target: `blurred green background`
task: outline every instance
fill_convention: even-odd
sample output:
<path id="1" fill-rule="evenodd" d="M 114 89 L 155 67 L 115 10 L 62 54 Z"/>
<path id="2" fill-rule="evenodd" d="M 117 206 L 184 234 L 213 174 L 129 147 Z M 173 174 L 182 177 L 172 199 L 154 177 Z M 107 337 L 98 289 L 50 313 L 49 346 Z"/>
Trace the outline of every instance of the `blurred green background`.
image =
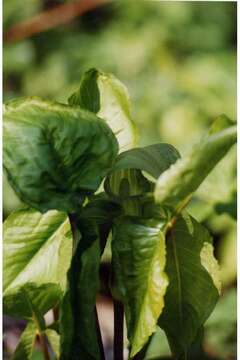
<path id="1" fill-rule="evenodd" d="M 4 102 L 14 97 L 36 95 L 66 103 L 68 97 L 78 86 L 81 74 L 92 66 L 114 74 L 128 87 L 132 102 L 132 113 L 139 130 L 139 146 L 160 142 L 170 142 L 183 154 L 201 137 L 215 118 L 222 113 L 236 120 L 236 2 L 189 2 L 124 0 L 110 2 L 76 17 L 68 23 L 15 42 L 5 41 L 3 57 L 3 76 Z M 189 206 L 189 211 L 207 226 L 213 236 L 216 247 L 216 255 L 221 265 L 224 289 L 222 298 L 208 322 L 205 333 L 204 348 L 209 359 L 236 359 L 236 148 L 233 149 L 206 180 Z M 18 0 L 5 0 L 3 8 L 4 33 L 17 23 L 29 19 L 40 12 L 71 2 L 62 0 L 25 0 L 24 4 Z M 4 177 L 4 217 L 21 204 Z M 167 356 L 168 352 L 163 335 L 159 332 L 150 349 L 147 359 L 155 359 L 159 349 Z M 15 345 L 9 344 L 9 338 L 13 332 L 11 323 L 6 329 L 5 346 L 6 357 Z"/>

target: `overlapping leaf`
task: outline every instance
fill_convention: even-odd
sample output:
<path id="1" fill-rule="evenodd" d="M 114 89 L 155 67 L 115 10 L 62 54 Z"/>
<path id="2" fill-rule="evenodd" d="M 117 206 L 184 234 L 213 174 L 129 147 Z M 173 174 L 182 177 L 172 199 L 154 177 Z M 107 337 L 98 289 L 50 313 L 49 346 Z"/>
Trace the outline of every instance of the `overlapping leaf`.
<path id="1" fill-rule="evenodd" d="M 128 335 L 131 346 L 130 358 L 141 350 L 146 343 L 149 337 L 156 329 L 158 317 L 161 313 L 164 306 L 164 295 L 169 282 L 164 270 L 166 261 L 165 238 L 161 231 L 162 225 L 161 221 L 155 220 L 147 220 L 131 217 L 122 217 L 117 222 L 113 230 L 112 250 L 113 276 L 113 296 L 124 303 L 128 329 Z"/>
<path id="2" fill-rule="evenodd" d="M 61 308 L 61 320 L 60 324 L 61 342 L 61 360 L 82 358 L 87 360 L 100 359 L 100 355 L 96 329 L 96 322 L 94 309 L 96 300 L 96 295 L 99 288 L 99 275 L 100 253 L 100 245 L 98 239 L 90 239 L 89 244 L 86 244 L 86 238 L 80 240 L 79 244 L 73 257 L 71 267 L 68 274 L 69 285 L 69 289 L 64 296 L 63 302 Z"/>
<path id="3" fill-rule="evenodd" d="M 16 349 L 13 356 L 12 356 L 11 360 L 31 360 L 35 341 L 36 337 L 36 327 L 34 323 L 33 322 L 29 322 L 26 327 L 22 334 Z"/>
<path id="4" fill-rule="evenodd" d="M 173 227 L 168 233 L 166 242 L 167 250 L 167 257 L 166 272 L 169 279 L 169 284 L 165 298 L 165 306 L 159 320 L 160 327 L 164 329 L 168 338 L 171 348 L 176 357 L 187 356 L 188 350 L 195 339 L 199 330 L 211 313 L 215 306 L 219 296 L 220 288 L 220 276 L 217 262 L 213 255 L 213 249 L 208 231 L 195 220 L 186 214 L 180 216 Z"/>
<path id="5" fill-rule="evenodd" d="M 37 313 L 41 315 L 45 313 L 59 301 L 66 286 L 66 273 L 70 263 L 72 247 L 72 236 L 67 215 L 64 213 L 52 210 L 44 214 L 32 209 L 24 208 L 11 214 L 4 223 L 3 264 L 3 271 L 4 311 L 10 315 L 29 318 L 33 316 L 32 312 Z"/>
<path id="6" fill-rule="evenodd" d="M 119 207 L 115 204 L 105 199 L 98 196 L 89 203 L 80 213 L 77 220 L 80 231 L 79 238 L 72 260 L 71 266 L 68 273 L 68 289 L 64 297 L 61 307 L 60 327 L 61 337 L 61 360 L 77 359 L 80 358 L 87 360 L 100 360 L 100 353 L 96 328 L 96 319 L 95 310 L 96 298 L 99 287 L 99 269 L 101 256 L 111 227 L 112 218 L 119 213 Z"/>
<path id="7" fill-rule="evenodd" d="M 130 196 L 137 196 L 150 191 L 153 189 L 151 182 L 146 179 L 142 174 L 150 175 L 150 177 L 156 179 L 173 164 L 177 161 L 180 156 L 177 150 L 169 144 L 160 143 L 153 145 L 147 146 L 143 148 L 137 148 L 129 150 L 120 154 L 117 159 L 111 171 L 111 174 L 106 178 L 104 186 L 107 193 L 112 196 L 117 196 L 122 198 L 126 198 Z"/>
<path id="8" fill-rule="evenodd" d="M 68 106 L 35 98 L 14 100 L 5 105 L 3 130 L 4 140 L 3 150 L 4 156 L 4 165 L 11 185 L 22 200 L 31 206 L 44 212 L 50 209 L 56 209 L 68 212 L 74 212 L 81 204 L 85 195 L 95 191 L 98 187 L 112 165 L 118 152 L 117 142 L 111 130 L 104 121 L 100 119 L 94 114 L 81 109 Z"/>
<path id="9" fill-rule="evenodd" d="M 3 288 L 5 294 L 12 289 L 30 282 L 38 284 L 45 284 L 50 282 L 60 284 L 62 289 L 65 287 L 66 277 L 64 277 L 70 262 L 72 243 L 72 236 L 68 216 L 64 213 L 52 210 L 44 214 L 32 209 L 24 208 L 11 214 L 4 223 L 3 264 L 4 271 Z"/>
<path id="10" fill-rule="evenodd" d="M 225 155 L 231 147 L 236 141 L 237 135 L 236 126 L 224 116 L 217 119 L 210 131 L 208 136 L 203 139 L 200 144 L 194 147 L 191 153 L 187 156 L 179 160 L 159 177 L 156 185 L 155 194 L 155 198 L 157 202 L 177 208 L 196 190 L 205 178 L 214 167 Z"/>
<path id="11" fill-rule="evenodd" d="M 69 104 L 72 105 L 79 106 L 84 109 L 92 111 L 105 120 L 117 138 L 119 144 L 120 152 L 130 149 L 136 145 L 136 129 L 131 117 L 130 110 L 130 105 L 128 92 L 125 86 L 115 77 L 111 74 L 101 72 L 95 69 L 91 69 L 83 75 L 78 91 L 73 94 L 69 99 Z"/>

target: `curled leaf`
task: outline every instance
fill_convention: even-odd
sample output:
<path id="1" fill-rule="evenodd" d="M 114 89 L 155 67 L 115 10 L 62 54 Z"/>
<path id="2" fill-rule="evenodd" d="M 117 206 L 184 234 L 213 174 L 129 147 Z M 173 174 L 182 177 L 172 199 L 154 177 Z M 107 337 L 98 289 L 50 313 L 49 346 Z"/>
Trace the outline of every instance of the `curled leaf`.
<path id="1" fill-rule="evenodd" d="M 89 69 L 82 77 L 79 89 L 69 99 L 69 104 L 72 105 L 79 106 L 83 109 L 89 110 L 95 113 L 100 117 L 105 120 L 117 138 L 119 144 L 120 152 L 130 149 L 136 146 L 137 140 L 137 134 L 135 126 L 130 113 L 130 101 L 128 92 L 126 88 L 116 77 L 111 74 L 101 72 L 95 69 Z"/>
<path id="2" fill-rule="evenodd" d="M 22 200 L 26 203 L 42 212 L 52 209 L 57 209 L 70 213 L 78 210 L 86 195 L 95 192 L 113 164 L 118 151 L 118 146 L 114 135 L 105 122 L 92 113 L 78 108 L 42 100 L 38 98 L 28 98 L 9 102 L 5 107 L 4 113 L 3 136 L 4 143 L 3 147 L 4 165 L 11 185 Z"/>

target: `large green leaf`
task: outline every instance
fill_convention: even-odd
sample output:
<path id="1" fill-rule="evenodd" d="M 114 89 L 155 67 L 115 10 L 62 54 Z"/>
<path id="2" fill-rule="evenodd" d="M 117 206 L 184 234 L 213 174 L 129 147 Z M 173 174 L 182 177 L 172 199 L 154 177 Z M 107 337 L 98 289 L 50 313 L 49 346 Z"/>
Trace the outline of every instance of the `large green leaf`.
<path id="1" fill-rule="evenodd" d="M 117 141 L 111 130 L 106 123 L 94 114 L 87 111 L 53 102 L 44 101 L 37 98 L 30 98 L 11 101 L 5 106 L 3 131 L 4 139 L 3 151 L 4 155 L 4 165 L 11 185 L 22 200 L 31 206 L 43 212 L 52 209 L 62 210 L 68 212 L 74 212 L 81 204 L 85 195 L 95 191 L 113 164 L 118 151 Z"/>
<path id="2" fill-rule="evenodd" d="M 83 208 L 76 220 L 79 231 L 75 235 L 79 237 L 72 260 L 71 266 L 68 273 L 68 288 L 64 296 L 61 307 L 60 325 L 61 341 L 61 360 L 77 359 L 92 360 L 96 360 L 100 359 L 100 352 L 98 342 L 98 336 L 96 328 L 96 319 L 95 310 L 96 298 L 99 287 L 99 270 L 101 255 L 103 251 L 111 226 L 114 217 L 118 215 L 120 210 L 118 205 L 113 203 L 101 196 L 96 196 Z"/>
<path id="3" fill-rule="evenodd" d="M 66 282 L 66 273 L 70 263 L 72 244 L 72 238 L 70 226 L 68 218 L 65 213 L 52 210 L 44 214 L 32 209 L 24 208 L 12 213 L 4 223 L 3 228 L 4 233 L 3 254 L 3 268 L 4 272 L 3 287 L 4 294 L 8 292 L 12 289 L 30 282 L 40 285 L 48 283 L 54 283 L 59 284 L 63 290 Z"/>
<path id="4" fill-rule="evenodd" d="M 4 296 L 3 301 L 3 312 L 14 317 L 27 319 L 28 320 L 33 320 L 36 322 L 39 329 L 44 330 L 45 326 L 43 315 L 47 313 L 47 311 L 56 306 L 59 302 L 62 296 L 62 292 L 58 284 L 51 283 L 47 283 L 42 285 L 37 285 L 33 283 L 27 283 L 27 284 L 17 287 L 11 290 Z"/>
<path id="5" fill-rule="evenodd" d="M 12 213 L 4 223 L 3 264 L 3 271 L 4 311 L 10 315 L 28 318 L 32 318 L 32 312 L 42 315 L 55 305 L 59 301 L 66 286 L 66 274 L 70 263 L 72 248 L 72 238 L 68 216 L 64 213 L 52 210 L 44 214 L 32 209 L 25 208 Z"/>
<path id="6" fill-rule="evenodd" d="M 199 330 L 211 313 L 215 306 L 218 299 L 221 286 L 218 264 L 213 255 L 213 248 L 211 244 L 211 238 L 207 230 L 195 220 L 186 214 L 178 218 L 174 226 L 169 230 L 166 241 L 167 247 L 167 259 L 166 270 L 169 280 L 169 284 L 165 298 L 165 306 L 159 320 L 160 327 L 164 329 L 168 338 L 171 348 L 176 357 L 186 356 L 189 348 L 195 339 Z"/>
<path id="7" fill-rule="evenodd" d="M 116 197 L 127 198 L 130 196 L 137 196 L 152 191 L 153 189 L 152 183 L 143 176 L 146 172 L 146 176 L 150 175 L 150 177 L 156 179 L 174 163 L 175 163 L 180 156 L 176 149 L 168 144 L 161 143 L 153 145 L 147 146 L 143 148 L 137 148 L 129 150 L 120 154 L 117 159 L 110 173 L 106 179 L 104 185 L 106 192 L 110 195 Z"/>
<path id="8" fill-rule="evenodd" d="M 11 359 L 12 360 L 31 360 L 35 341 L 37 332 L 35 331 L 37 330 L 35 325 L 33 322 L 29 322 L 26 327 L 21 336 L 20 340 L 14 353 Z"/>
<path id="9" fill-rule="evenodd" d="M 175 207 L 176 209 L 196 190 L 208 174 L 214 167 L 226 154 L 231 147 L 236 141 L 237 135 L 236 126 L 224 116 L 218 118 L 208 134 L 199 144 L 195 146 L 190 154 L 179 160 L 160 176 L 157 182 L 155 192 L 155 198 L 157 202 Z"/>
<path id="10" fill-rule="evenodd" d="M 164 296 L 168 283 L 168 279 L 164 271 L 166 259 L 165 240 L 163 233 L 161 232 L 162 222 L 158 220 L 149 220 L 130 217 L 122 217 L 117 222 L 113 229 L 112 252 L 113 276 L 113 295 L 118 299 L 124 303 L 125 311 L 127 320 L 128 334 L 131 346 L 130 358 L 132 357 L 142 349 L 151 334 L 156 330 L 158 317 L 161 313 L 164 306 Z"/>
<path id="11" fill-rule="evenodd" d="M 92 111 L 105 120 L 116 136 L 119 144 L 120 152 L 124 151 L 136 146 L 136 129 L 132 120 L 130 112 L 130 104 L 128 92 L 125 86 L 116 78 L 111 74 L 104 73 L 94 69 L 89 69 L 82 77 L 79 90 L 69 98 L 69 104 L 79 106 L 84 109 Z"/>

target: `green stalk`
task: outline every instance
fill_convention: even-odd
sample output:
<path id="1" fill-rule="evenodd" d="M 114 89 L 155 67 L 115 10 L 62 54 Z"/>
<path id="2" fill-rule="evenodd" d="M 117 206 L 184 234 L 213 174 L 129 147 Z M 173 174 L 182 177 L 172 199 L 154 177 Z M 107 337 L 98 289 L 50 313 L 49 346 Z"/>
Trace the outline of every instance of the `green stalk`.
<path id="1" fill-rule="evenodd" d="M 72 256 L 74 254 L 80 238 L 80 234 L 78 229 L 78 225 L 77 216 L 75 213 L 71 213 L 70 215 L 69 213 L 69 219 L 71 227 L 73 238 L 73 243 Z M 101 360 L 105 360 L 104 349 L 101 333 L 100 328 L 96 307 L 95 308 L 95 315 L 97 334 Z"/>

